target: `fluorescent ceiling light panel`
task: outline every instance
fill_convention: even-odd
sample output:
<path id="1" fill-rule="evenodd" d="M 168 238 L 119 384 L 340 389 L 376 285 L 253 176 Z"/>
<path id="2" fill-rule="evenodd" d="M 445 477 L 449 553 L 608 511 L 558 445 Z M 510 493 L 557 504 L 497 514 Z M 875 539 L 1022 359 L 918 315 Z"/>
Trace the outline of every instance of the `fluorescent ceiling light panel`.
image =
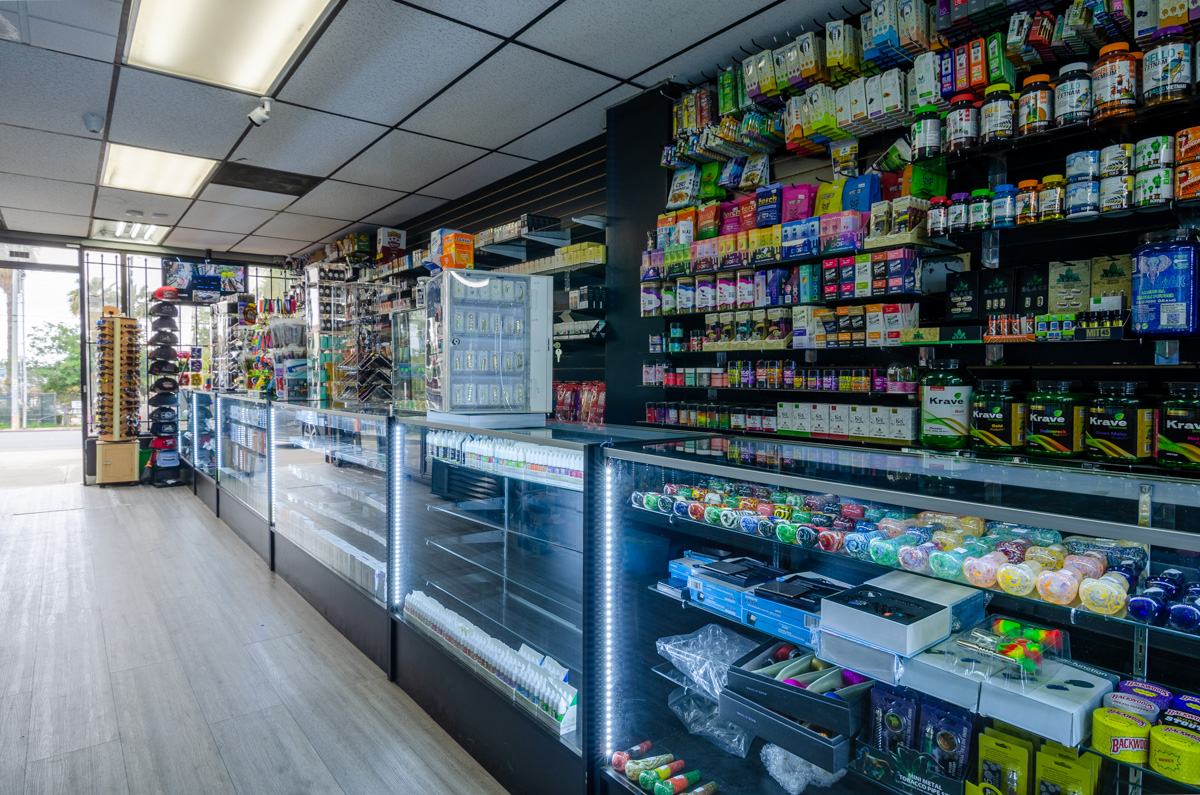
<path id="1" fill-rule="evenodd" d="M 330 0 L 141 0 L 136 4 L 132 36 L 126 52 L 126 63 L 222 86 L 260 94 L 268 92 L 330 6 Z"/>
<path id="2" fill-rule="evenodd" d="M 109 241 L 122 244 L 139 245 L 161 245 L 163 241 L 171 230 L 171 227 L 165 226 L 135 224 L 131 227 L 126 222 L 98 219 L 93 219 L 90 234 L 90 239 Z"/>
<path id="3" fill-rule="evenodd" d="M 107 151 L 102 181 L 102 186 L 149 193 L 190 198 L 194 196 L 205 182 L 219 161 L 111 143 Z"/>

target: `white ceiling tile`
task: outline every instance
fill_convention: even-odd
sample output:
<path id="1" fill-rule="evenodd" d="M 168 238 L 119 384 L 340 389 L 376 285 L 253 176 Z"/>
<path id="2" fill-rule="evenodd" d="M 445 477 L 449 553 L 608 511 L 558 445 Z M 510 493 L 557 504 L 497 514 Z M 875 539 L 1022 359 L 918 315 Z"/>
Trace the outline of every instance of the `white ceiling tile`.
<path id="1" fill-rule="evenodd" d="M 305 213 L 354 221 L 400 198 L 404 193 L 331 180 L 326 180 L 299 199 L 289 208 L 290 212 Z"/>
<path id="2" fill-rule="evenodd" d="M 765 46 L 775 47 L 785 42 L 787 32 L 794 39 L 801 34 L 801 25 L 811 29 L 811 19 L 827 20 L 826 12 L 835 12 L 838 18 L 845 16 L 839 4 L 830 0 L 787 0 L 779 5 L 768 9 L 727 31 L 636 77 L 639 83 L 650 85 L 672 77 L 698 82 L 705 79 L 701 72 L 712 78 L 718 71 L 718 66 L 724 67 L 733 65 L 735 58 L 739 64 L 746 56 L 740 47 L 753 48 L 752 39 Z M 663 51 L 658 58 L 665 57 L 671 51 Z"/>
<path id="3" fill-rule="evenodd" d="M 493 153 L 474 163 L 470 164 L 432 184 L 424 190 L 429 194 L 449 199 L 455 199 L 530 166 L 535 164 L 526 159 L 508 156 L 503 154 Z"/>
<path id="4" fill-rule="evenodd" d="M 109 132 L 110 140 L 124 144 L 194 156 L 223 159 L 248 125 L 246 115 L 260 103 L 256 97 L 165 75 L 122 66 Z"/>
<path id="5" fill-rule="evenodd" d="M 485 154 L 484 150 L 403 131 L 394 131 L 333 175 L 336 179 L 404 191 L 414 191 L 427 183 Z"/>
<path id="6" fill-rule="evenodd" d="M 85 216 L 90 214 L 94 189 L 93 185 L 6 174 L 0 174 L 0 205 L 21 209 L 54 212 Z"/>
<path id="7" fill-rule="evenodd" d="M 345 4 L 280 93 L 280 99 L 352 117 L 392 125 L 442 89 L 453 78 L 500 43 L 499 39 L 389 0 L 359 0 Z"/>
<path id="8" fill-rule="evenodd" d="M 95 183 L 101 151 L 100 141 L 8 126 L 0 124 L 0 172 L 4 172 L 85 183 Z"/>
<path id="9" fill-rule="evenodd" d="M 76 26 L 30 17 L 29 22 L 29 43 L 36 47 L 68 53 L 103 61 L 112 62 L 116 54 L 116 36 L 84 29 Z M 57 5 L 57 3 L 35 3 L 35 6 Z"/>
<path id="10" fill-rule="evenodd" d="M 0 40 L 0 112 L 5 123 L 69 134 L 87 134 L 81 117 L 87 113 L 106 114 L 113 66 L 83 58 Z"/>
<path id="11" fill-rule="evenodd" d="M 231 157 L 232 161 L 285 171 L 322 176 L 328 175 L 385 132 L 386 128 L 317 111 L 313 111 L 280 102 L 273 105 L 270 119 L 263 127 L 252 129 Z"/>
<path id="12" fill-rule="evenodd" d="M 771 0 L 744 0 L 734 3 L 723 0 L 661 0 L 651 3 L 640 0 L 568 0 L 519 37 L 519 40 L 574 61 L 627 78 L 768 4 Z"/>
<path id="13" fill-rule="evenodd" d="M 120 0 L 46 0 L 26 3 L 28 17 L 56 22 L 87 30 L 105 34 L 115 37 L 119 30 L 122 7 Z M 109 53 L 108 59 L 111 60 L 113 54 Z"/>
<path id="14" fill-rule="evenodd" d="M 276 210 L 281 210 L 289 205 L 295 200 L 295 196 L 226 185 L 209 184 L 200 192 L 198 199 L 248 207 Z"/>
<path id="15" fill-rule="evenodd" d="M 631 86 L 622 85 L 562 117 L 520 138 L 500 151 L 510 154 L 537 159 L 545 159 L 601 133 L 606 128 L 606 112 L 608 107 L 637 94 L 639 90 Z"/>
<path id="16" fill-rule="evenodd" d="M 113 220 L 129 220 L 128 210 L 142 211 L 141 222 L 159 225 L 176 225 L 191 202 L 190 199 L 101 187 L 97 194 L 94 217 Z M 154 213 L 166 213 L 166 218 L 154 218 Z"/>
<path id="17" fill-rule="evenodd" d="M 446 203 L 446 200 L 421 195 L 413 194 L 404 198 L 387 208 L 364 219 L 365 223 L 380 226 L 397 226 L 410 219 L 414 218 Z"/>
<path id="18" fill-rule="evenodd" d="M 233 251 L 237 252 L 267 255 L 287 256 L 308 249 L 312 247 L 312 241 L 282 239 L 255 235 L 248 237 L 236 245 Z"/>
<path id="19" fill-rule="evenodd" d="M 178 222 L 179 226 L 196 229 L 245 234 L 252 232 L 260 225 L 274 216 L 275 211 L 201 201 L 197 201 Z"/>
<path id="20" fill-rule="evenodd" d="M 551 5 L 553 0 L 506 0 L 500 3 L 493 0 L 412 0 L 414 4 L 503 36 L 508 36 L 514 33 Z"/>
<path id="21" fill-rule="evenodd" d="M 435 135 L 489 148 L 502 145 L 576 105 L 584 98 L 594 96 L 616 85 L 616 81 L 516 45 L 509 45 L 439 96 L 403 125 L 404 129 Z M 470 118 L 487 121 L 479 124 L 464 124 L 465 112 Z"/>
<path id="22" fill-rule="evenodd" d="M 90 219 L 85 216 L 80 216 L 0 207 L 0 216 L 9 230 L 45 234 L 56 234 L 86 237 L 90 227 Z"/>
<path id="23" fill-rule="evenodd" d="M 205 250 L 225 251 L 243 238 L 243 234 L 180 228 L 175 228 L 164 241 L 164 245 Z"/>
<path id="24" fill-rule="evenodd" d="M 285 212 L 278 215 L 256 230 L 257 235 L 303 240 L 309 238 L 316 239 L 331 234 L 346 225 L 346 221 Z"/>

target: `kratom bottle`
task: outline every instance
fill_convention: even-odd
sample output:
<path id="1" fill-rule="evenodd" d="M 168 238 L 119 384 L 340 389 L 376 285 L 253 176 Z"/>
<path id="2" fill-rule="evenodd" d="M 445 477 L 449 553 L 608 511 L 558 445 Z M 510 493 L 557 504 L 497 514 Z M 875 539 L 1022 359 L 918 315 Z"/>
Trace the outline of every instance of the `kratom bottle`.
<path id="1" fill-rule="evenodd" d="M 1200 470 L 1200 383 L 1186 382 L 1170 382 L 1165 385 L 1169 396 L 1159 404 L 1157 421 L 1157 441 L 1154 459 L 1160 466 L 1179 469 Z"/>
<path id="2" fill-rule="evenodd" d="M 959 359 L 934 360 L 930 370 L 923 375 L 920 381 L 921 413 L 919 440 L 923 446 L 938 449 L 962 449 L 967 447 L 970 441 L 970 406 L 973 390 L 971 376 L 959 370 Z"/>
<path id="3" fill-rule="evenodd" d="M 1089 405 L 1086 434 L 1087 456 L 1094 459 L 1108 461 L 1132 461 L 1149 458 L 1153 451 L 1154 411 L 1147 402 L 1137 396 L 1137 391 L 1146 385 L 1135 381 L 1101 381 L 1096 384 L 1099 394 Z"/>
<path id="4" fill-rule="evenodd" d="M 979 388 L 973 395 L 971 402 L 971 445 L 977 449 L 1001 452 L 1019 450 L 1025 446 L 1025 421 L 1026 407 L 1024 399 L 1018 393 L 1021 381 L 1004 379 L 988 379 L 979 381 Z"/>
<path id="5" fill-rule="evenodd" d="M 1050 457 L 1071 458 L 1079 457 L 1084 449 L 1085 426 L 1088 406 L 1086 396 L 1077 392 L 1080 383 L 1071 381 L 1041 380 L 1035 382 L 1035 391 L 1029 394 L 1028 401 L 1026 448 L 1029 453 Z"/>

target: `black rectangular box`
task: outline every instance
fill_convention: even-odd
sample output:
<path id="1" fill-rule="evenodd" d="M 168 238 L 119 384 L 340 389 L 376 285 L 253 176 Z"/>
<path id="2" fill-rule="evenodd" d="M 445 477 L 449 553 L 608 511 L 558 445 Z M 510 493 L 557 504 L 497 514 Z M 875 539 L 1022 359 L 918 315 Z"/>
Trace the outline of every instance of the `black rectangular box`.
<path id="1" fill-rule="evenodd" d="M 946 277 L 947 300 L 946 311 L 946 320 L 953 322 L 973 321 L 981 319 L 980 271 L 966 271 L 964 272 L 948 273 Z"/>

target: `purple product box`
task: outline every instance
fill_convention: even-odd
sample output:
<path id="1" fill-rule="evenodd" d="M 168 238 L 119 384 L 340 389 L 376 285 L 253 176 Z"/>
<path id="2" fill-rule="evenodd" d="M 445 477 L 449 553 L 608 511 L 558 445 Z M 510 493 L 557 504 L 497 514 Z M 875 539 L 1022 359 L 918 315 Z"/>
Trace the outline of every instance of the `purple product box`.
<path id="1" fill-rule="evenodd" d="M 801 268 L 794 268 L 784 272 L 787 274 L 784 283 L 781 303 L 784 305 L 794 305 L 800 302 L 800 274 Z"/>
<path id="2" fill-rule="evenodd" d="M 955 93 L 954 64 L 954 49 L 947 49 L 941 53 L 940 73 L 941 81 L 940 92 L 943 97 L 948 98 Z"/>
<path id="3" fill-rule="evenodd" d="M 787 281 L 792 272 L 788 269 L 771 269 L 765 272 L 765 302 L 758 306 L 779 306 L 785 304 Z"/>

